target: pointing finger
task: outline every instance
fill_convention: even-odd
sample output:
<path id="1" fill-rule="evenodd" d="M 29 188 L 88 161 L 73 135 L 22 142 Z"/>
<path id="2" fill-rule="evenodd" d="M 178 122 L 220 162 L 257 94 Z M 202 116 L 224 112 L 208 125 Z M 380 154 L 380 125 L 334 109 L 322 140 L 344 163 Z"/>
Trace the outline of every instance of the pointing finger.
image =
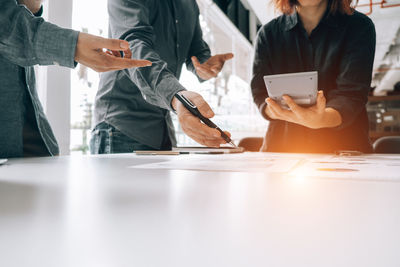
<path id="1" fill-rule="evenodd" d="M 109 68 L 112 69 L 116 68 L 119 69 L 124 69 L 138 67 L 145 67 L 150 66 L 153 64 L 149 61 L 145 60 L 139 60 L 123 58 L 113 57 L 108 57 L 108 58 L 104 64 Z"/>
<path id="2" fill-rule="evenodd" d="M 209 127 L 205 124 L 201 122 L 198 118 L 190 114 L 185 119 L 185 127 L 193 132 L 193 135 L 201 136 L 202 138 L 207 139 L 213 140 L 214 139 L 220 139 L 221 135 L 219 131 L 215 129 Z"/>
<path id="3" fill-rule="evenodd" d="M 123 66 L 126 66 L 126 68 L 139 67 L 145 67 L 152 66 L 152 63 L 149 61 L 145 60 L 141 60 L 129 59 L 124 58 L 120 60 L 122 61 L 123 59 Z"/>

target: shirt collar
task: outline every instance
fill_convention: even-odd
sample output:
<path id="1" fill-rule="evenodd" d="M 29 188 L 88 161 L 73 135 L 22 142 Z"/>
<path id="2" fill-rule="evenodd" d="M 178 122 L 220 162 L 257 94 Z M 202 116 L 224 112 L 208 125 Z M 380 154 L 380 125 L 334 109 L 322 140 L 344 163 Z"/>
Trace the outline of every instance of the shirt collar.
<path id="1" fill-rule="evenodd" d="M 296 10 L 291 13 L 293 14 L 287 15 L 285 17 L 285 25 L 284 27 L 286 31 L 288 31 L 294 28 L 299 22 L 299 20 L 298 15 Z"/>
<path id="2" fill-rule="evenodd" d="M 329 10 L 327 10 L 327 11 L 322 19 L 320 23 L 323 23 L 330 27 L 335 28 L 339 27 L 339 22 L 338 24 L 339 16 L 340 15 L 334 15 L 329 13 Z"/>
<path id="3" fill-rule="evenodd" d="M 299 20 L 298 14 L 296 10 L 294 10 L 290 15 L 286 15 L 285 18 L 285 27 L 284 27 L 286 31 L 289 31 L 301 23 L 300 18 Z M 321 25 L 321 23 L 331 27 L 336 28 L 339 26 L 338 21 L 338 16 L 330 14 L 329 12 L 329 8 L 328 8 L 320 22 Z"/>

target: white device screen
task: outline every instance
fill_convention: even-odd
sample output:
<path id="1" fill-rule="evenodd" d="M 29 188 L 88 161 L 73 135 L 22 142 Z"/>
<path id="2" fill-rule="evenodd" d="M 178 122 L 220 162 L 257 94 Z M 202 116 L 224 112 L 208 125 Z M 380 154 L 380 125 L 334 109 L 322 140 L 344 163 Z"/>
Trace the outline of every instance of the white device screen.
<path id="1" fill-rule="evenodd" d="M 318 90 L 318 71 L 313 71 L 311 72 L 307 72 L 293 73 L 273 75 L 264 76 L 264 80 L 268 93 L 269 97 L 273 99 L 279 103 L 283 108 L 288 108 L 285 102 L 282 98 L 283 95 L 287 95 L 291 97 L 297 104 L 304 106 L 310 106 L 315 104 L 317 96 Z"/>

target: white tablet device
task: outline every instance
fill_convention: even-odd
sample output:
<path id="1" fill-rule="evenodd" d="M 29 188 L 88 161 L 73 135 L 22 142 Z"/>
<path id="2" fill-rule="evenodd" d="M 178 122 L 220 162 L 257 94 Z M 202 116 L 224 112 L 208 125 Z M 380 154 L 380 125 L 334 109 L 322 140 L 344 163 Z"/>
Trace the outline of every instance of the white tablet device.
<path id="1" fill-rule="evenodd" d="M 273 75 L 264 76 L 264 80 L 268 93 L 269 97 L 279 103 L 284 108 L 289 109 L 285 102 L 282 98 L 283 95 L 287 95 L 291 97 L 298 105 L 305 106 L 310 106 L 315 105 L 318 91 L 318 71 L 313 71 L 311 72 L 304 72 L 283 74 Z"/>

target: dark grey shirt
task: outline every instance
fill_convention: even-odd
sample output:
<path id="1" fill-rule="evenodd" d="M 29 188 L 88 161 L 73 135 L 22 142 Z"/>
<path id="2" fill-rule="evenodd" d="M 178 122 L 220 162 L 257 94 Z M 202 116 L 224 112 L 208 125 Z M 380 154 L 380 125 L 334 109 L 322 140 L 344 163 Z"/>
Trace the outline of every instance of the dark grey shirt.
<path id="1" fill-rule="evenodd" d="M 274 152 L 298 152 L 331 153 L 337 150 L 357 150 L 365 152 L 371 151 L 368 133 L 368 118 L 365 106 L 370 88 L 375 49 L 375 30 L 373 22 L 365 15 L 356 11 L 351 15 L 329 15 L 327 12 L 317 27 L 308 36 L 297 14 L 279 16 L 261 28 L 256 41 L 253 71 L 253 78 L 251 84 L 254 100 L 264 116 L 267 93 L 263 78 L 264 75 L 309 71 L 318 71 L 318 83 L 319 89 L 324 91 L 328 106 L 337 110 L 342 116 L 342 125 L 334 128 L 312 129 L 296 124 L 279 120 L 271 120 L 264 144 L 263 150 Z"/>
<path id="2" fill-rule="evenodd" d="M 37 94 L 34 70 L 32 66 L 37 64 L 44 65 L 51 65 L 56 64 L 69 67 L 75 67 L 74 58 L 78 32 L 60 28 L 50 23 L 45 22 L 42 18 L 36 17 L 25 7 L 17 5 L 16 0 L 1 0 L 0 15 L 0 112 L 0 157 L 22 157 L 24 152 L 23 135 L 24 124 L 26 120 L 26 112 L 33 112 L 32 116 L 36 121 L 36 125 L 28 128 L 37 129 L 50 155 L 57 155 L 59 152 L 57 143 L 53 133 L 44 113 Z M 28 103 L 33 109 L 27 108 Z"/>
<path id="3" fill-rule="evenodd" d="M 199 10 L 195 0 L 108 0 L 108 8 L 110 19 L 109 29 L 110 37 L 123 39 L 129 42 L 134 58 L 151 60 L 154 66 L 145 68 L 134 68 L 122 71 L 116 71 L 102 74 L 95 106 L 95 123 L 107 122 L 132 139 L 159 150 L 167 133 L 175 146 L 174 132 L 169 112 L 173 96 L 178 92 L 186 89 L 178 81 L 183 63 L 186 63 L 188 69 L 195 73 L 191 60 L 191 56 L 197 56 L 202 63 L 210 57 L 210 49 L 202 38 L 202 32 L 199 21 Z"/>

